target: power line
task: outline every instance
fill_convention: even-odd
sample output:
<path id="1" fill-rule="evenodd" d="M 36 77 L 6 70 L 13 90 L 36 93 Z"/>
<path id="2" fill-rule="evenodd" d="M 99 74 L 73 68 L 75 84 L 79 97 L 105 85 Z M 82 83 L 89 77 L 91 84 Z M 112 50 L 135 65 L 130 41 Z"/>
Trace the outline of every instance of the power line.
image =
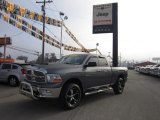
<path id="1" fill-rule="evenodd" d="M 45 8 L 51 11 L 58 12 L 59 14 L 60 11 L 56 9 L 57 10 L 55 10 L 51 8 L 50 8 L 49 4 L 48 6 L 47 4 L 48 8 Z"/>
<path id="2" fill-rule="evenodd" d="M 58 37 L 52 32 L 51 32 L 51 31 L 46 25 L 45 27 L 51 34 L 52 33 L 52 36 L 53 34 L 56 39 Z M 44 25 L 36 21 L 34 22 L 42 26 Z M 31 19 L 31 21 L 35 21 L 33 20 Z"/>
<path id="3" fill-rule="evenodd" d="M 32 50 L 20 47 L 16 46 L 11 45 L 13 46 L 10 47 L 19 48 L 17 49 L 22 49 L 32 52 L 41 53 L 38 51 Z"/>
<path id="4" fill-rule="evenodd" d="M 21 50 L 21 48 L 19 48 L 11 46 L 6 46 L 8 47 L 19 51 L 29 53 L 34 54 L 36 53 L 31 53 L 32 51 L 29 52 L 24 49 L 25 50 Z M 34 51 L 33 50 L 33 52 L 34 52 Z"/>
<path id="5" fill-rule="evenodd" d="M 54 3 L 55 2 L 52 2 L 55 7 L 56 10 L 59 11 L 57 7 Z"/>
<path id="6" fill-rule="evenodd" d="M 15 48 L 13 47 L 7 46 L 7 48 L 8 48 L 22 52 L 34 55 L 40 55 L 38 54 L 37 54 L 29 52 Z"/>
<path id="7" fill-rule="evenodd" d="M 15 37 L 23 34 L 25 32 L 22 31 L 18 33 L 13 35 L 10 35 L 10 37 Z"/>

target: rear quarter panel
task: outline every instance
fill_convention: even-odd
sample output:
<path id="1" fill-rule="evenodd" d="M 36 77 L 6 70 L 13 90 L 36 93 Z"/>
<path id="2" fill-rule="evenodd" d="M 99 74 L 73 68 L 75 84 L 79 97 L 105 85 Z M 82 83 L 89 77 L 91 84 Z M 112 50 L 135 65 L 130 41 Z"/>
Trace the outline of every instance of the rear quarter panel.
<path id="1" fill-rule="evenodd" d="M 112 67 L 112 79 L 113 83 L 115 83 L 119 76 L 124 76 L 125 81 L 127 81 L 128 73 L 128 69 L 125 67 Z"/>

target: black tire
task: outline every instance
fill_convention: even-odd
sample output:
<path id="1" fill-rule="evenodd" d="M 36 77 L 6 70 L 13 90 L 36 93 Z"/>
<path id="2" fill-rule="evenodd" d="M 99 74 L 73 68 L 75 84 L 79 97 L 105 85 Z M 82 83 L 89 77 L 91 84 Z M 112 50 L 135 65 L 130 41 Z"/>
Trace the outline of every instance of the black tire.
<path id="1" fill-rule="evenodd" d="M 13 76 L 10 76 L 8 79 L 8 81 L 9 85 L 15 87 L 19 85 L 19 81 L 18 81 L 17 77 Z"/>
<path id="2" fill-rule="evenodd" d="M 68 109 L 73 109 L 79 105 L 82 97 L 81 90 L 79 86 L 79 85 L 72 83 L 67 84 L 65 85 L 60 97 L 60 102 L 61 100 L 62 105 Z"/>
<path id="3" fill-rule="evenodd" d="M 123 78 L 119 77 L 116 82 L 112 87 L 113 87 L 113 90 L 115 94 L 122 94 L 124 89 L 125 84 L 125 80 Z"/>

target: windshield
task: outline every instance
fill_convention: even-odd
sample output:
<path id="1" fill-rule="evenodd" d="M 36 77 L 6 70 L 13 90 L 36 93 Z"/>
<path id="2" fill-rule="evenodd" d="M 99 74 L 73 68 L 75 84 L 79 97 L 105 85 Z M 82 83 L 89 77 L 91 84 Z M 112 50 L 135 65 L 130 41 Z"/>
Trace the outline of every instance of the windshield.
<path id="1" fill-rule="evenodd" d="M 58 61 L 59 63 L 70 64 L 77 65 L 81 65 L 87 56 L 88 55 L 77 54 L 75 55 L 68 55 L 63 57 Z"/>

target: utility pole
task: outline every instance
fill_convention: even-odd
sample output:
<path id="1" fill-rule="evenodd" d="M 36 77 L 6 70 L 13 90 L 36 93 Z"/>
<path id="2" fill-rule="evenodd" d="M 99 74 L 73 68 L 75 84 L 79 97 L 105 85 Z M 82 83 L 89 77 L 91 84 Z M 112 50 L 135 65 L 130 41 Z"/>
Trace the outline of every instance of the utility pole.
<path id="1" fill-rule="evenodd" d="M 44 54 L 45 40 L 45 21 L 46 23 L 45 18 L 45 13 L 46 15 L 45 10 L 45 4 L 48 3 L 54 2 L 52 0 L 48 0 L 48 1 L 45 0 L 40 2 L 36 1 L 36 3 L 43 3 L 42 7 L 43 17 L 43 30 L 42 43 L 42 58 L 41 62 L 43 65 L 44 61 Z"/>

